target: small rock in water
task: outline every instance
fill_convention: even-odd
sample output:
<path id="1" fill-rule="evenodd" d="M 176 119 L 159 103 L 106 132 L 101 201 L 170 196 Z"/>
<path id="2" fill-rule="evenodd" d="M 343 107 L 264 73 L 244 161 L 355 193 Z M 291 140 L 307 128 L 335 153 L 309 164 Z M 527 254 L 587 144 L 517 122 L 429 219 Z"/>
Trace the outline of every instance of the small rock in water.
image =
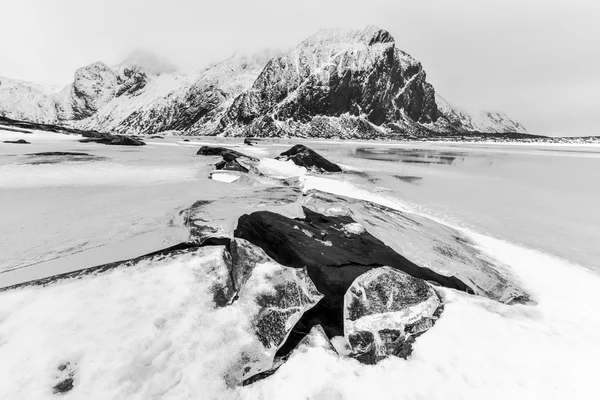
<path id="1" fill-rule="evenodd" d="M 222 147 L 202 146 L 195 155 L 216 156 L 224 156 L 233 157 L 229 159 L 239 158 L 244 157 L 255 161 L 258 159 L 246 155 L 237 151 Z"/>
<path id="2" fill-rule="evenodd" d="M 59 381 L 53 388 L 53 394 L 60 394 L 65 393 L 73 389 L 74 385 L 74 381 L 73 376 L 76 374 L 70 362 L 66 362 L 59 365 L 57 370 L 60 372 Z"/>
<path id="3" fill-rule="evenodd" d="M 74 381 L 73 378 L 66 378 L 66 379 L 60 382 L 56 385 L 53 388 L 53 393 L 56 394 L 61 393 L 65 393 L 73 389 L 74 385 L 73 386 Z"/>
<path id="4" fill-rule="evenodd" d="M 11 140 L 5 141 L 2 143 L 13 144 L 31 144 L 31 143 L 23 139 L 18 139 L 20 140 L 9 141 Z"/>
<path id="5" fill-rule="evenodd" d="M 331 162 L 320 155 L 313 150 L 303 145 L 299 144 L 294 146 L 285 152 L 281 153 L 277 159 L 282 159 L 291 160 L 297 165 L 304 167 L 310 170 L 315 170 L 319 172 L 342 172 L 342 169 L 336 164 Z"/>
<path id="6" fill-rule="evenodd" d="M 431 328 L 443 309 L 443 305 L 438 295 L 432 287 L 424 281 L 388 267 L 384 267 L 371 270 L 356 279 L 346 293 L 344 299 L 344 335 L 352 348 L 352 356 L 365 364 L 373 364 L 390 355 L 406 358 L 411 354 L 415 338 Z"/>

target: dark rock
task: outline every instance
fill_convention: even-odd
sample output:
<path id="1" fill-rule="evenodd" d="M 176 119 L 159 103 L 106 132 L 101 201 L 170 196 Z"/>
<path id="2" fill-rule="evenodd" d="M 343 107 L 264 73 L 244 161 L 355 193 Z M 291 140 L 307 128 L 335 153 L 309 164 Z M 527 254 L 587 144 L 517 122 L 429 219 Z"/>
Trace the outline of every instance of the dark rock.
<path id="1" fill-rule="evenodd" d="M 188 139 L 183 139 L 183 142 L 190 142 L 190 140 Z"/>
<path id="2" fill-rule="evenodd" d="M 54 394 L 65 393 L 73 389 L 74 385 L 74 380 L 70 377 L 63 380 L 53 387 L 53 392 Z"/>
<path id="3" fill-rule="evenodd" d="M 242 153 L 227 148 L 221 147 L 202 146 L 195 155 L 218 156 L 228 157 L 229 160 L 244 157 L 253 160 L 257 161 L 257 159 L 253 157 L 248 156 Z"/>
<path id="4" fill-rule="evenodd" d="M 153 135 L 155 136 L 151 136 L 148 138 L 155 139 L 164 139 L 164 137 L 163 136 Z"/>
<path id="5" fill-rule="evenodd" d="M 59 365 L 57 369 L 61 373 L 56 377 L 59 381 L 53 388 L 53 394 L 60 394 L 65 393 L 73 389 L 74 385 L 74 380 L 75 370 L 73 364 L 72 366 L 70 362 L 66 362 Z"/>
<path id="6" fill-rule="evenodd" d="M 404 182 L 412 184 L 417 184 L 423 179 L 422 177 L 414 176 L 407 176 L 393 175 L 393 177 Z"/>
<path id="7" fill-rule="evenodd" d="M 343 331 L 342 311 L 344 294 L 357 277 L 374 268 L 388 266 L 400 270 L 418 278 L 427 280 L 443 286 L 463 291 L 472 292 L 466 284 L 454 277 L 444 276 L 424 267 L 420 267 L 405 258 L 366 231 L 358 229 L 356 222 L 348 216 L 326 216 L 303 208 L 306 217 L 302 219 L 291 219 L 272 212 L 262 211 L 240 217 L 234 236 L 246 240 L 263 249 L 268 255 L 281 264 L 296 268 L 306 267 L 309 275 L 319 291 L 325 296 L 319 304 L 305 314 L 300 322 L 308 329 L 317 324 L 321 324 L 329 336 L 341 335 Z"/>
<path id="8" fill-rule="evenodd" d="M 503 264 L 483 253 L 472 240 L 459 231 L 424 216 L 396 210 L 379 204 L 318 191 L 311 189 L 304 198 L 304 205 L 314 211 L 325 215 L 348 216 L 355 220 L 371 234 L 389 245 L 394 250 L 418 265 L 426 265 L 432 270 L 444 275 L 452 275 L 466 283 L 475 294 L 483 296 L 505 303 L 520 303 L 529 301 L 529 296 L 516 282 L 512 281 L 510 272 Z"/>
<path id="9" fill-rule="evenodd" d="M 121 135 L 103 134 L 99 134 L 79 141 L 83 143 L 93 142 L 108 145 L 138 146 L 142 146 L 146 144 L 146 143 L 138 139 L 128 136 Z"/>
<path id="10" fill-rule="evenodd" d="M 31 156 L 80 156 L 93 156 L 87 153 L 75 152 L 41 152 L 39 153 L 31 153 L 26 155 Z"/>
<path id="11" fill-rule="evenodd" d="M 351 347 L 354 357 L 365 364 L 373 364 L 390 355 L 406 358 L 411 354 L 414 339 L 431 328 L 442 312 L 443 306 L 439 297 L 433 288 L 424 281 L 389 267 L 384 267 L 371 270 L 357 278 L 352 284 L 344 296 L 344 335 Z"/>
<path id="12" fill-rule="evenodd" d="M 31 144 L 31 143 L 23 139 L 18 139 L 20 140 L 9 141 L 11 140 L 5 141 L 2 143 L 13 144 Z"/>
<path id="13" fill-rule="evenodd" d="M 144 87 L 148 81 L 148 77 L 146 73 L 138 66 L 135 65 L 127 68 L 124 68 L 121 74 L 117 78 L 117 82 L 119 86 L 115 93 L 116 97 L 118 97 L 124 94 L 133 94 Z"/>
<path id="14" fill-rule="evenodd" d="M 304 167 L 310 170 L 315 170 L 321 172 L 342 172 L 341 167 L 329 161 L 311 149 L 303 145 L 299 144 L 280 154 L 278 159 L 282 158 L 293 161 L 297 165 Z"/>

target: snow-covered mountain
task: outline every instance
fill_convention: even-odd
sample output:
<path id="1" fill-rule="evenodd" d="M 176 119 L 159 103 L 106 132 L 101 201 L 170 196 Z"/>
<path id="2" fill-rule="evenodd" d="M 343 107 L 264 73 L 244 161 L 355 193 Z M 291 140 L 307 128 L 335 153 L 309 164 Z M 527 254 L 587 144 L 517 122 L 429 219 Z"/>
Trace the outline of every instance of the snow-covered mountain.
<path id="1" fill-rule="evenodd" d="M 238 136 L 276 136 L 370 138 L 439 134 L 526 132 L 524 127 L 501 113 L 491 112 L 472 114 L 450 105 L 436 93 L 420 63 L 396 47 L 394 39 L 387 31 L 371 26 L 361 30 L 322 30 L 281 55 L 265 52 L 253 55 L 235 55 L 202 71 L 180 72 L 169 62 L 142 51 L 136 51 L 120 64 L 113 67 L 97 62 L 76 70 L 73 82 L 57 93 L 30 83 L 0 77 L 0 115 L 29 121 L 70 125 L 80 128 L 131 134 L 151 134 L 168 131 L 192 134 Z"/>

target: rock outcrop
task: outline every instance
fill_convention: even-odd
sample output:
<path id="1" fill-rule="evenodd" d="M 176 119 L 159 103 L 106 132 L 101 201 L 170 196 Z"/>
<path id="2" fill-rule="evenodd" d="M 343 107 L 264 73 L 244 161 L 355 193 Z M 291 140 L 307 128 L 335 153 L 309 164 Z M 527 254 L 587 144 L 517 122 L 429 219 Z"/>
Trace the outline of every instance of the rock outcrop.
<path id="1" fill-rule="evenodd" d="M 346 216 L 326 216 L 304 208 L 305 219 L 291 219 L 272 212 L 262 211 L 241 216 L 234 234 L 235 238 L 242 238 L 263 249 L 269 256 L 282 265 L 297 268 L 307 268 L 308 274 L 318 289 L 325 297 L 317 306 L 305 314 L 301 323 L 309 328 L 320 323 L 330 336 L 342 335 L 343 327 L 342 313 L 344 295 L 354 280 L 367 271 L 383 266 L 389 266 L 421 279 L 431 281 L 439 285 L 464 291 L 473 292 L 469 286 L 454 276 L 444 276 L 424 267 L 420 267 L 396 252 L 368 232 L 355 229 L 356 221 Z"/>
<path id="2" fill-rule="evenodd" d="M 299 144 L 282 153 L 277 159 L 294 162 L 295 164 L 306 168 L 309 170 L 316 172 L 342 172 L 342 169 L 336 164 L 331 162 L 323 157 L 313 150 L 303 145 Z"/>
<path id="3" fill-rule="evenodd" d="M 412 353 L 412 344 L 416 338 L 432 327 L 441 314 L 443 306 L 439 297 L 433 288 L 426 282 L 389 267 L 373 269 L 358 277 L 351 285 L 344 297 L 344 335 L 352 349 L 352 356 L 367 364 L 374 364 L 390 355 L 406 358 Z"/>
<path id="4" fill-rule="evenodd" d="M 350 217 L 371 234 L 386 243 L 393 249 L 418 265 L 425 266 L 442 275 L 456 277 L 469 286 L 475 293 L 504 303 L 527 302 L 530 296 L 512 280 L 510 272 L 499 263 L 482 253 L 469 238 L 458 230 L 420 215 L 400 211 L 374 203 L 313 190 L 306 194 L 303 203 L 305 207 L 328 216 L 343 216 Z"/>

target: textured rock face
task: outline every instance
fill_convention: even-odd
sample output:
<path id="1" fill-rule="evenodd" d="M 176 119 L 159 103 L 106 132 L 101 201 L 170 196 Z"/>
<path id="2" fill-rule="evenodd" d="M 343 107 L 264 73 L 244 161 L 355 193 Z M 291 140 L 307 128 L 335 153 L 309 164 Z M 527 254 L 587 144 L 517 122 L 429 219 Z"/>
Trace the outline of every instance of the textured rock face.
<path id="1" fill-rule="evenodd" d="M 378 204 L 313 190 L 304 199 L 304 206 L 316 212 L 336 216 L 348 216 L 355 220 L 367 231 L 416 264 L 430 268 L 441 275 L 454 276 L 467 284 L 475 293 L 504 303 L 523 302 L 529 299 L 528 294 L 508 277 L 503 275 L 503 266 L 482 253 L 467 237 L 457 230 L 422 216 L 389 208 Z"/>
<path id="2" fill-rule="evenodd" d="M 342 335 L 342 310 L 344 294 L 356 278 L 369 270 L 383 266 L 390 266 L 416 277 L 435 282 L 443 286 L 465 291 L 472 291 L 467 285 L 453 276 L 443 276 L 427 268 L 420 267 L 394 251 L 368 232 L 343 228 L 348 225 L 357 223 L 351 218 L 326 216 L 304 208 L 305 219 L 291 219 L 275 213 L 263 211 L 241 216 L 234 234 L 235 238 L 242 238 L 263 249 L 266 253 L 280 264 L 296 268 L 307 268 L 310 277 L 318 289 L 325 297 L 317 306 L 306 313 L 301 323 L 308 328 L 320 323 L 330 336 Z"/>
<path id="3" fill-rule="evenodd" d="M 413 123 L 431 123 L 437 120 L 438 114 L 433 87 L 426 80 L 425 73 L 420 63 L 396 48 L 392 36 L 387 32 L 373 26 L 360 31 L 350 30 L 321 31 L 290 51 L 271 60 L 250 88 L 235 100 L 224 119 L 224 130 L 236 134 L 236 129 L 252 131 L 252 125 L 259 124 L 263 131 L 268 128 L 277 136 L 282 134 L 277 129 L 283 130 L 288 135 L 301 127 L 295 125 L 310 124 L 315 117 L 339 117 L 346 114 L 360 118 L 375 126 L 402 121 Z M 270 117 L 274 123 L 266 124 L 265 117 Z"/>
<path id="4" fill-rule="evenodd" d="M 293 162 L 298 165 L 317 172 L 342 172 L 342 169 L 336 164 L 331 162 L 320 155 L 313 150 L 303 145 L 295 145 L 290 149 L 282 153 L 278 159 L 284 158 Z"/>
<path id="5" fill-rule="evenodd" d="M 367 272 L 356 279 L 350 287 L 344 297 L 344 335 L 352 348 L 353 356 L 363 363 L 373 364 L 390 355 L 407 358 L 412 351 L 412 344 L 415 338 L 431 328 L 441 313 L 443 308 L 438 295 L 428 283 L 388 267 L 382 267 Z"/>
<path id="6" fill-rule="evenodd" d="M 79 69 L 75 72 L 74 81 L 71 85 L 66 87 L 61 93 L 61 100 L 57 104 L 57 115 L 59 120 L 80 120 L 91 116 L 113 99 L 118 85 L 116 73 L 104 63 L 98 62 Z"/>

